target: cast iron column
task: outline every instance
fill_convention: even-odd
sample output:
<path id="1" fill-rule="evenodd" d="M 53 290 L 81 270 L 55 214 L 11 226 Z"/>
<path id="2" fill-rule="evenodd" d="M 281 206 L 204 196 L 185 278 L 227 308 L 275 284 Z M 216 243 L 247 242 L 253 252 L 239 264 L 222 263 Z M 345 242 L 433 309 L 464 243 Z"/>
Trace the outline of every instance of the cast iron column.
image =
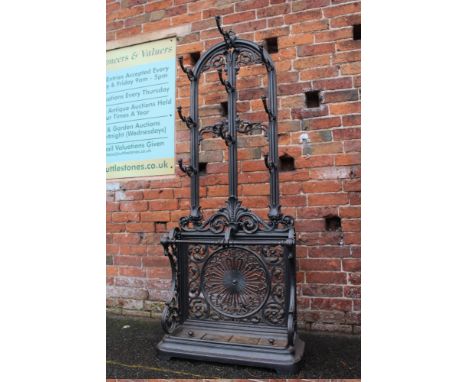
<path id="1" fill-rule="evenodd" d="M 230 85 L 227 89 L 228 93 L 228 133 L 231 139 L 228 141 L 229 159 L 229 198 L 232 200 L 237 200 L 238 196 L 237 151 L 237 121 L 236 101 L 237 97 L 236 86 L 236 69 L 237 49 L 229 49 L 227 52 L 226 62 L 227 60 L 227 74 Z"/>
<path id="2" fill-rule="evenodd" d="M 195 224 L 201 220 L 201 216 L 199 202 L 199 133 L 198 126 L 199 122 L 198 107 L 198 78 L 194 77 L 191 81 L 190 93 L 191 95 L 190 116 L 195 123 L 195 127 L 191 129 L 191 165 L 195 170 L 193 176 L 191 176 L 191 216 Z"/>

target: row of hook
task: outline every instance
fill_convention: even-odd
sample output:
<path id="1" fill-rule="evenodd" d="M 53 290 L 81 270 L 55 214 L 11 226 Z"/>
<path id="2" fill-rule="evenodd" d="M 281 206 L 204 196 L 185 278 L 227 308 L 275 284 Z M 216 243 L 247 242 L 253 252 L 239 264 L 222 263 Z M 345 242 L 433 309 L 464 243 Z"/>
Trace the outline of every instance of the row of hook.
<path id="1" fill-rule="evenodd" d="M 181 120 L 186 124 L 189 129 L 196 128 L 198 123 L 194 121 L 191 116 L 187 116 L 187 117 L 182 114 L 182 107 L 178 105 L 177 110 L 178 114 Z M 260 98 L 262 99 L 262 103 L 266 113 L 268 114 L 268 118 L 270 122 L 276 120 L 276 116 L 274 114 L 270 109 L 267 104 L 267 99 L 264 95 Z M 228 81 L 222 84 L 227 87 L 230 86 L 230 85 Z"/>
<path id="2" fill-rule="evenodd" d="M 236 39 L 235 33 L 231 30 L 227 32 L 222 29 L 220 22 L 220 16 L 216 16 L 215 18 L 218 30 L 224 38 L 227 48 L 228 49 L 234 47 L 234 42 Z M 192 69 L 184 66 L 183 61 L 183 56 L 179 56 L 178 59 L 179 64 L 183 72 L 186 74 L 190 81 L 196 80 Z M 232 85 L 229 84 L 229 81 L 224 81 L 220 72 L 218 69 L 218 74 L 220 78 L 221 83 L 225 86 L 228 91 L 232 91 L 233 89 Z M 264 58 L 262 56 L 262 61 Z"/>
<path id="3" fill-rule="evenodd" d="M 232 136 L 228 131 L 228 123 L 227 119 L 217 123 L 213 125 L 204 127 L 200 131 L 199 142 L 201 141 L 202 137 L 203 134 L 207 133 L 211 133 L 215 136 L 217 136 L 223 139 L 226 145 L 229 146 L 236 142 L 235 141 L 235 140 Z"/>
<path id="4" fill-rule="evenodd" d="M 194 74 L 191 68 L 184 66 L 183 60 L 183 56 L 179 56 L 178 59 L 179 64 L 182 70 L 187 76 L 190 81 L 193 81 L 195 78 Z M 266 67 L 268 71 L 272 71 L 272 66 L 265 56 L 264 48 L 262 44 L 258 44 L 260 51 L 260 56 L 263 63 Z M 235 89 L 230 85 L 228 81 L 223 80 L 222 75 L 222 68 L 218 69 L 218 74 L 220 81 L 223 85 L 225 85 L 227 91 L 231 91 Z"/>
<path id="5" fill-rule="evenodd" d="M 183 159 L 178 159 L 178 165 L 181 171 L 191 177 L 196 174 L 198 174 L 198 170 L 191 165 L 184 165 L 183 163 Z M 264 162 L 267 169 L 271 172 L 275 169 L 277 168 L 276 164 L 273 162 L 269 160 L 269 156 L 268 154 L 264 154 Z"/>
<path id="6" fill-rule="evenodd" d="M 218 69 L 218 74 L 219 80 L 221 83 L 225 88 L 227 92 L 233 92 L 236 90 L 228 80 L 224 80 L 222 73 L 222 69 Z M 188 77 L 191 81 L 195 79 L 192 69 L 185 67 L 183 63 L 183 56 L 179 56 L 178 59 L 179 64 L 182 70 Z"/>
<path id="7" fill-rule="evenodd" d="M 234 48 L 234 43 L 237 38 L 234 32 L 231 29 L 227 32 L 222 28 L 220 19 L 221 20 L 220 16 L 216 16 L 215 19 L 218 29 L 220 33 L 224 38 L 227 49 Z M 262 43 L 259 43 L 258 45 L 260 52 L 260 57 L 268 72 L 270 72 L 273 68 L 270 62 L 266 57 L 264 47 Z M 194 81 L 195 77 L 192 69 L 185 67 L 183 63 L 183 55 L 178 57 L 179 64 L 183 72 L 186 74 L 190 81 Z M 222 69 L 218 69 L 218 73 L 220 77 L 220 81 L 224 84 L 224 82 L 221 77 L 220 70 Z M 232 86 L 228 87 L 231 91 Z"/>
<path id="8" fill-rule="evenodd" d="M 226 31 L 221 27 L 221 17 L 216 15 L 215 19 L 218 30 L 223 37 L 226 45 L 226 49 L 234 49 L 235 42 L 237 38 L 235 34 L 232 30 Z M 223 139 L 227 145 L 231 145 L 235 142 L 233 138 L 225 129 L 224 122 L 205 128 L 206 132 L 210 131 Z M 230 81 L 223 78 L 222 68 L 217 69 L 219 80 L 229 94 L 237 91 Z M 180 119 L 186 124 L 189 129 L 196 128 L 197 124 L 190 115 L 187 117 L 182 114 L 182 109 L 179 105 L 177 109 Z M 181 171 L 185 173 L 190 177 L 198 173 L 198 170 L 191 165 L 183 165 L 183 160 L 179 158 L 178 164 Z M 182 70 L 187 76 L 190 81 L 196 80 L 192 69 L 185 67 L 183 63 L 183 56 L 178 57 L 179 64 Z M 260 57 L 268 72 L 270 72 L 273 68 L 270 62 L 266 57 L 263 45 L 259 43 Z M 267 97 L 261 96 L 262 104 L 270 122 L 275 121 L 276 117 L 267 104 Z M 270 172 L 276 169 L 276 164 L 270 161 L 268 154 L 264 154 L 264 162 L 266 167 Z"/>

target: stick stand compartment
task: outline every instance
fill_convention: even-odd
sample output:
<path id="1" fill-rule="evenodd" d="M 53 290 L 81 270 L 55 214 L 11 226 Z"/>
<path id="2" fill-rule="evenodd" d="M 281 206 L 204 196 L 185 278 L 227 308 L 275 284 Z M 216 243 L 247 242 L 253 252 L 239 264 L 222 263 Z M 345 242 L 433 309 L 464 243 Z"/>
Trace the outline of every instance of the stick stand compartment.
<path id="1" fill-rule="evenodd" d="M 296 322 L 295 238 L 293 218 L 282 214 L 279 202 L 277 128 L 276 74 L 273 62 L 262 46 L 246 40 L 238 39 L 232 31 L 224 31 L 217 16 L 216 23 L 225 41 L 211 47 L 199 60 L 193 69 L 186 68 L 179 57 L 182 70 L 187 74 L 191 84 L 191 99 L 190 116 L 184 116 L 178 107 L 179 116 L 191 131 L 191 163 L 185 166 L 179 159 L 179 167 L 191 179 L 191 215 L 181 218 L 179 226 L 161 238 L 165 255 L 169 257 L 172 270 L 172 295 L 163 312 L 162 325 L 166 334 L 157 347 L 161 356 L 165 358 L 178 357 L 273 368 L 282 373 L 295 372 L 304 352 L 304 344 L 297 335 Z M 237 157 L 237 135 L 250 133 L 261 128 L 268 138 L 269 155 L 265 155 L 265 166 L 270 176 L 270 199 L 268 220 L 264 221 L 251 211 L 243 206 L 238 198 Z M 199 204 L 199 143 L 207 133 L 222 138 L 228 147 L 229 157 L 229 194 L 225 206 L 206 219 L 203 218 Z M 263 64 L 268 74 L 268 93 L 262 100 L 268 119 L 268 126 L 238 119 L 236 109 L 236 79 L 240 66 Z M 198 80 L 203 72 L 217 69 L 219 78 L 228 95 L 228 117 L 213 125 L 200 128 L 198 113 Z"/>

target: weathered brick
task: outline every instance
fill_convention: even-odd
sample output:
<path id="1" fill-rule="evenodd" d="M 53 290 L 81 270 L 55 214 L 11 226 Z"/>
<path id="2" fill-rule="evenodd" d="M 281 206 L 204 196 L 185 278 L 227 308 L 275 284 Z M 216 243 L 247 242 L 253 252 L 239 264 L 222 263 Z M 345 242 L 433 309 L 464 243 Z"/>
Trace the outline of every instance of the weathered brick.
<path id="1" fill-rule="evenodd" d="M 292 34 L 296 34 L 324 30 L 328 29 L 329 25 L 328 20 L 315 20 L 313 21 L 307 21 L 301 22 L 298 24 L 293 24 L 291 27 L 291 32 Z"/>
<path id="2" fill-rule="evenodd" d="M 361 269 L 361 263 L 360 259 L 343 259 L 343 270 L 349 272 L 359 272 Z"/>
<path id="3" fill-rule="evenodd" d="M 361 71 L 361 63 L 359 62 L 354 62 L 350 63 L 340 64 L 340 70 L 342 75 L 350 75 L 359 74 Z"/>
<path id="4" fill-rule="evenodd" d="M 325 55 L 313 56 L 305 58 L 301 58 L 294 61 L 294 69 L 299 70 L 305 69 L 309 69 L 313 67 L 324 66 L 329 66 L 330 64 L 330 56 L 326 54 Z M 318 86 L 313 86 L 316 88 L 321 88 Z M 351 83 L 350 86 L 348 87 L 351 87 Z"/>
<path id="5" fill-rule="evenodd" d="M 334 77 L 338 75 L 338 68 L 334 66 L 330 67 L 322 67 L 310 69 L 302 70 L 300 73 L 300 80 L 302 81 L 309 80 L 313 80 L 323 78 Z"/>
<path id="6" fill-rule="evenodd" d="M 322 194 L 314 194 L 308 195 L 308 206 L 324 206 L 341 205 L 345 205 L 349 203 L 349 197 L 347 193 L 326 193 Z"/>
<path id="7" fill-rule="evenodd" d="M 271 17 L 273 16 L 282 15 L 286 14 L 290 12 L 290 5 L 291 4 L 287 3 L 285 4 L 271 5 L 271 6 L 263 8 L 257 10 L 257 18 Z"/>
<path id="8" fill-rule="evenodd" d="M 157 211 L 174 210 L 178 208 L 178 201 L 175 199 L 159 199 L 161 200 L 150 201 L 149 204 L 149 209 L 152 211 Z"/>
<path id="9" fill-rule="evenodd" d="M 339 53 L 336 53 L 333 60 L 335 64 L 340 64 L 347 63 L 359 61 L 361 60 L 361 55 L 360 50 L 356 50 L 358 51 L 351 51 Z"/>
<path id="10" fill-rule="evenodd" d="M 360 14 L 351 14 L 353 15 L 339 16 L 341 17 L 332 18 L 330 22 L 332 23 L 330 24 L 332 28 L 338 28 L 347 26 L 351 26 L 357 24 L 361 24 L 361 18 Z"/>
<path id="11" fill-rule="evenodd" d="M 137 25 L 132 27 L 121 29 L 116 32 L 116 38 L 119 39 L 133 36 L 137 34 L 141 33 L 142 28 L 141 25 Z"/>
<path id="12" fill-rule="evenodd" d="M 351 39 L 352 37 L 353 32 L 351 27 L 349 28 L 345 28 L 334 30 L 329 30 L 315 33 L 315 41 L 316 43 L 332 41 L 337 41 L 347 39 Z"/>
<path id="13" fill-rule="evenodd" d="M 324 284 L 346 284 L 346 273 L 342 272 L 311 272 L 307 274 L 307 282 L 311 283 Z"/>
<path id="14" fill-rule="evenodd" d="M 326 54 L 330 54 L 335 52 L 335 44 L 333 43 L 325 43 L 323 44 L 318 44 L 302 46 L 298 47 L 298 56 L 308 56 Z"/>
<path id="15" fill-rule="evenodd" d="M 142 212 L 141 215 L 141 221 L 144 222 L 166 222 L 171 220 L 170 217 L 170 212 L 166 211 L 154 211 L 150 212 Z"/>
<path id="16" fill-rule="evenodd" d="M 330 113 L 334 115 L 343 114 L 360 113 L 361 111 L 361 103 L 359 102 L 349 102 L 351 103 L 346 103 L 334 104 L 330 105 Z"/>
<path id="17" fill-rule="evenodd" d="M 342 129 L 338 129 L 333 131 L 333 139 L 336 141 L 341 140 L 358 139 L 361 137 L 360 132 L 361 132 L 360 128 L 344 128 Z"/>
<path id="18" fill-rule="evenodd" d="M 295 12 L 304 10 L 308 9 L 319 8 L 326 6 L 330 4 L 330 0 L 301 0 L 299 1 L 294 1 L 292 5 L 292 11 Z"/>
<path id="19" fill-rule="evenodd" d="M 231 24 L 255 19 L 255 11 L 245 11 L 247 12 L 236 13 L 229 15 L 224 16 L 223 21 L 224 24 Z"/>
<path id="20" fill-rule="evenodd" d="M 238 12 L 253 9 L 258 9 L 269 6 L 269 0 L 247 0 L 245 1 L 237 2 L 235 5 L 235 11 Z"/>
<path id="21" fill-rule="evenodd" d="M 281 48 L 285 48 L 293 46 L 297 46 L 311 43 L 314 41 L 314 37 L 312 34 L 306 33 L 302 33 L 304 34 L 300 34 L 289 36 L 283 36 L 278 38 L 278 47 Z"/>
<path id="22" fill-rule="evenodd" d="M 301 23 L 306 21 L 318 19 L 322 18 L 322 14 L 321 10 L 320 10 L 314 9 L 316 10 L 309 10 L 301 12 L 295 13 L 291 13 L 285 16 L 284 20 L 286 24 L 290 24 Z"/>
<path id="23" fill-rule="evenodd" d="M 351 153 L 347 154 L 335 155 L 335 164 L 338 166 L 342 166 L 360 164 L 360 153 Z"/>
<path id="24" fill-rule="evenodd" d="M 342 187 L 341 182 L 337 181 L 307 181 L 309 182 L 305 182 L 302 184 L 303 190 L 304 192 L 309 193 L 333 192 L 335 192 L 342 191 Z"/>
<path id="25" fill-rule="evenodd" d="M 343 297 L 344 292 L 343 291 L 343 287 L 339 286 L 319 285 L 305 285 L 302 290 L 302 294 L 305 296 L 331 297 Z M 347 294 L 345 297 L 349 297 Z M 345 293 L 347 290 L 345 289 Z M 350 287 L 345 287 L 346 288 Z"/>
<path id="26" fill-rule="evenodd" d="M 341 261 L 338 259 L 299 259 L 298 261 L 300 269 L 307 271 L 339 271 L 341 268 Z"/>
<path id="27" fill-rule="evenodd" d="M 341 119 L 338 117 L 326 117 L 324 118 L 316 118 L 305 121 L 304 122 L 304 128 L 306 129 L 310 129 L 314 130 L 319 129 L 328 129 L 333 127 L 337 127 L 341 126 Z"/>
<path id="28" fill-rule="evenodd" d="M 324 17 L 333 17 L 355 13 L 361 12 L 360 11 L 360 2 L 355 2 L 353 3 L 345 4 L 327 8 L 326 7 L 323 11 Z"/>
<path id="29" fill-rule="evenodd" d="M 143 24 L 143 32 L 146 33 L 164 29 L 169 28 L 171 24 L 169 19 L 161 19 L 163 20 L 154 21 Z"/>
<path id="30" fill-rule="evenodd" d="M 322 96 L 323 98 L 323 102 L 326 103 L 333 103 L 351 101 L 355 101 L 359 99 L 359 94 L 357 89 L 354 89 L 350 90 L 346 90 L 330 91 L 324 92 Z"/>
<path id="31" fill-rule="evenodd" d="M 311 307 L 314 309 L 328 310 L 351 311 L 352 309 L 352 301 L 345 299 L 334 299 L 316 298 L 311 299 Z"/>

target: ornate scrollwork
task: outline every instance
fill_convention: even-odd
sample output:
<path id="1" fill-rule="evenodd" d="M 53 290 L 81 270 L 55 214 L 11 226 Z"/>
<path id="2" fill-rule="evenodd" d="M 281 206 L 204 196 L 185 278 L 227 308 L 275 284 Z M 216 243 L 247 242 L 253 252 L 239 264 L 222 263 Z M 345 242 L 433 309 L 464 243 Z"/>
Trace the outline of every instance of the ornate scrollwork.
<path id="1" fill-rule="evenodd" d="M 284 286 L 281 284 L 277 284 L 273 289 L 272 294 L 273 298 L 278 302 L 280 303 L 284 301 Z"/>
<path id="2" fill-rule="evenodd" d="M 176 291 L 173 296 L 165 305 L 162 316 L 162 324 L 163 328 L 166 333 L 172 333 L 179 324 L 180 320 L 178 298 L 178 294 Z"/>
<path id="3" fill-rule="evenodd" d="M 202 290 L 206 300 L 211 307 L 217 312 L 229 317 L 239 318 L 249 316 L 253 314 L 261 308 L 265 302 L 269 294 L 269 278 L 267 268 L 260 258 L 253 253 L 241 248 L 235 247 L 220 250 L 212 254 L 208 260 L 206 261 L 202 270 Z"/>
<path id="4" fill-rule="evenodd" d="M 215 70 L 221 69 L 226 65 L 226 61 L 225 52 L 224 52 L 213 55 L 206 63 L 205 63 L 201 69 L 201 73 L 202 72 L 214 69 Z"/>
<path id="5" fill-rule="evenodd" d="M 199 131 L 199 141 L 201 141 L 203 136 L 203 134 L 210 133 L 214 136 L 222 138 L 225 141 L 226 145 L 231 145 L 234 141 L 234 140 L 228 131 L 228 122 L 226 119 L 213 125 L 207 126 L 203 128 Z"/>
<path id="6" fill-rule="evenodd" d="M 194 317 L 198 319 L 206 318 L 208 314 L 209 310 L 208 306 L 203 298 L 197 298 L 196 299 L 192 299 L 190 302 L 189 307 L 190 314 Z"/>
<path id="7" fill-rule="evenodd" d="M 285 311 L 284 307 L 280 304 L 276 303 L 269 303 L 264 307 L 263 311 L 263 315 L 266 321 L 272 324 L 277 324 L 283 321 L 284 321 L 285 315 Z"/>
<path id="8" fill-rule="evenodd" d="M 254 131 L 259 130 L 265 132 L 267 131 L 267 127 L 261 123 L 257 122 L 252 122 L 240 120 L 238 120 L 237 123 L 237 132 L 243 134 L 249 134 L 247 135 L 253 134 Z"/>
<path id="9" fill-rule="evenodd" d="M 264 259 L 267 263 L 274 265 L 274 264 L 278 264 L 282 262 L 283 258 L 284 251 L 282 246 L 278 245 L 274 246 L 265 246 L 261 247 L 261 252 Z"/>
<path id="10" fill-rule="evenodd" d="M 201 210 L 200 206 L 198 206 L 192 208 L 191 213 L 189 216 L 182 217 L 179 219 L 180 225 L 180 227 L 193 225 L 194 227 L 198 227 L 203 219 L 202 211 Z"/>
<path id="11" fill-rule="evenodd" d="M 219 137 L 223 139 L 227 145 L 231 145 L 234 141 L 228 131 L 228 119 L 223 119 L 223 120 L 213 125 L 206 126 L 199 130 L 199 143 L 203 140 L 203 135 L 208 134 L 212 134 L 213 137 Z M 237 132 L 243 134 L 252 134 L 256 131 L 260 130 L 264 132 L 267 132 L 267 127 L 261 123 L 257 122 L 251 122 L 238 119 L 236 120 L 237 128 Z"/>
<path id="12" fill-rule="evenodd" d="M 265 225 L 263 221 L 245 207 L 241 207 L 241 203 L 238 199 L 230 197 L 226 203 L 227 207 L 221 209 L 205 222 L 204 226 L 208 228 L 212 233 L 223 233 L 228 226 L 235 226 L 237 230 L 240 230 L 246 233 L 253 233 L 257 231 L 259 227 Z"/>
<path id="13" fill-rule="evenodd" d="M 194 298 L 199 296 L 200 292 L 200 284 L 199 279 L 200 275 L 199 268 L 196 264 L 191 263 L 188 268 L 188 273 L 189 281 L 188 286 L 189 294 L 190 298 Z"/>
<path id="14" fill-rule="evenodd" d="M 204 260 L 206 256 L 207 252 L 207 250 L 206 245 L 198 244 L 190 244 L 188 247 L 188 251 L 190 258 L 196 262 L 199 262 Z"/>
<path id="15" fill-rule="evenodd" d="M 240 231 L 251 234 L 259 231 L 271 231 L 276 230 L 279 232 L 286 232 L 291 228 L 294 222 L 293 218 L 289 216 L 285 216 L 281 215 L 278 219 L 267 221 L 261 219 L 247 208 L 241 206 L 241 201 L 234 197 L 230 197 L 226 202 L 226 207 L 220 209 L 208 219 L 204 222 L 197 225 L 190 226 L 191 220 L 187 217 L 180 220 L 182 230 L 189 232 L 201 232 L 210 231 L 211 233 L 218 234 L 225 232 L 228 228 L 232 228 L 232 234 Z"/>
<path id="16" fill-rule="evenodd" d="M 168 235 L 164 235 L 161 240 L 164 250 L 164 254 L 169 258 L 172 272 L 172 294 L 170 299 L 166 303 L 162 315 L 162 324 L 163 330 L 167 333 L 172 333 L 176 327 L 180 324 L 180 312 L 178 290 L 178 283 L 179 273 L 177 257 L 178 258 L 177 246 L 173 242 L 176 237 L 178 237 L 179 233 L 178 229 L 172 229 Z"/>
<path id="17" fill-rule="evenodd" d="M 286 311 L 285 247 L 280 245 L 252 245 L 247 248 L 239 246 L 225 248 L 220 244 L 207 245 L 194 243 L 188 246 L 189 317 L 193 319 L 207 319 L 215 321 L 224 321 L 247 322 L 252 324 L 285 325 L 285 317 L 280 311 Z M 253 279 L 262 281 L 260 286 L 255 285 L 254 289 L 259 291 L 260 295 L 252 299 L 246 297 L 253 293 L 251 289 L 245 287 Z M 264 292 L 267 287 L 265 300 L 263 301 Z M 259 306 L 263 306 L 258 309 L 252 309 Z M 206 301 L 204 306 L 201 300 Z M 240 305 L 243 301 L 245 306 Z"/>
<path id="18" fill-rule="evenodd" d="M 238 53 L 236 63 L 236 67 L 239 68 L 242 66 L 244 66 L 256 64 L 261 64 L 263 63 L 262 59 L 259 55 L 252 51 L 248 50 L 240 50 Z"/>

